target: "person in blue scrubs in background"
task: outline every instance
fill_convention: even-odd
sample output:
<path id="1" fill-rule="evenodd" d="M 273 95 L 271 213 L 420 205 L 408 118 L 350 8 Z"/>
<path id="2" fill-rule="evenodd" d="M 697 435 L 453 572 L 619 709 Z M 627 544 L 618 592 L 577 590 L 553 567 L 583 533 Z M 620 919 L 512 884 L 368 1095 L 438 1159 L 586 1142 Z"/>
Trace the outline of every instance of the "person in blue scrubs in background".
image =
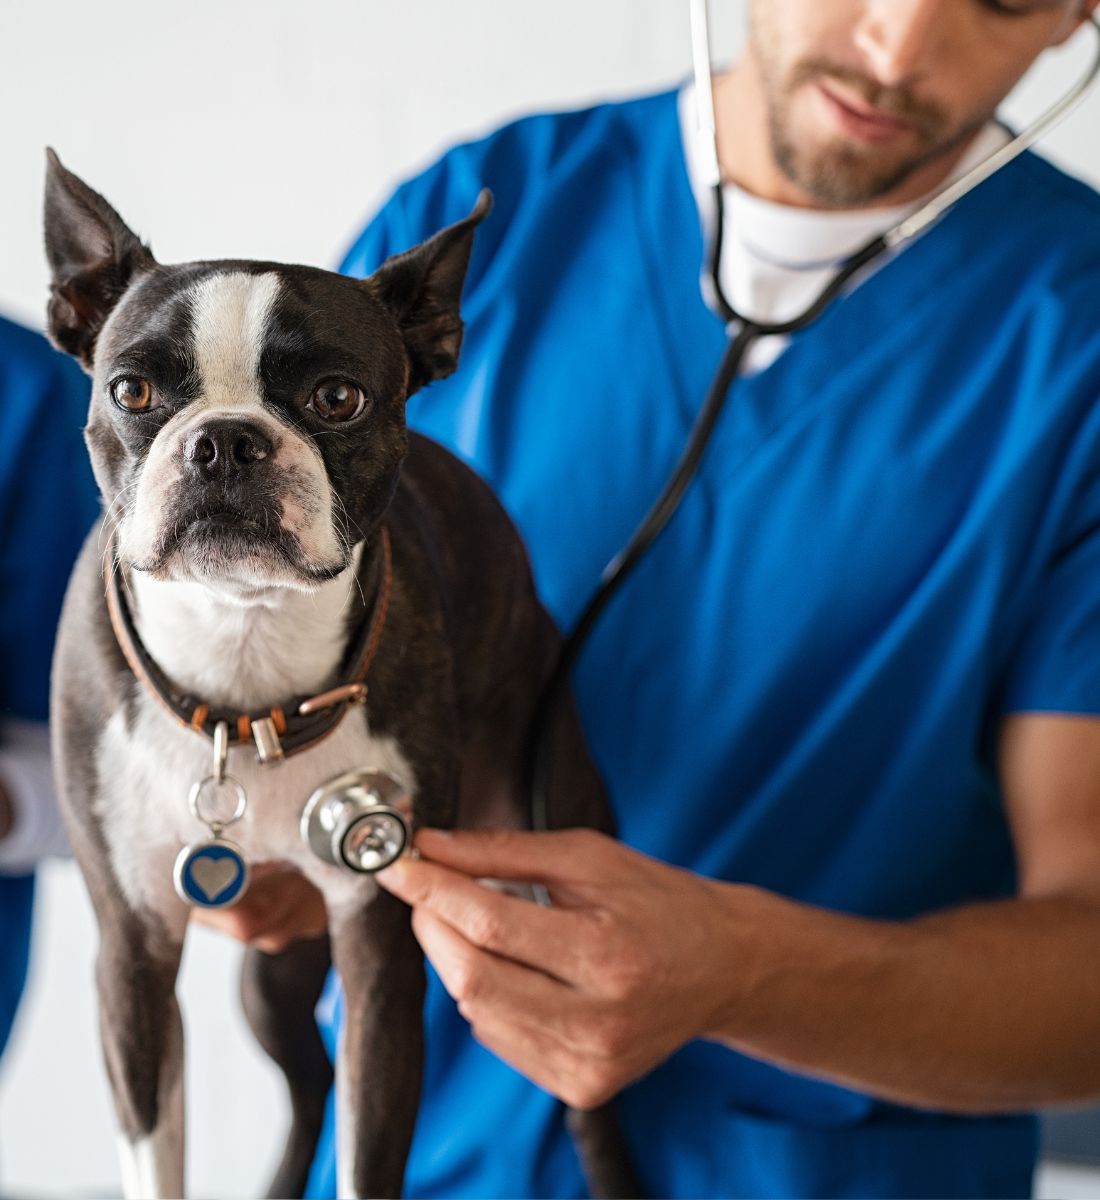
<path id="1" fill-rule="evenodd" d="M 410 1196 L 580 1196 L 585 1190 L 559 1104 L 593 1105 L 614 1094 L 645 1193 L 657 1196 L 1019 1196 L 1030 1192 L 1037 1142 L 1033 1109 L 1100 1095 L 1100 302 L 1100 196 L 1029 153 L 986 182 L 919 239 L 860 278 L 814 325 L 788 340 L 766 339 L 746 366 L 680 511 L 598 624 L 573 674 L 583 722 L 615 807 L 622 843 L 588 833 L 421 834 L 419 861 L 403 860 L 378 880 L 412 905 L 415 930 L 433 966 L 423 1100 L 406 1179 Z M 492 482 L 526 538 L 541 594 L 563 630 L 572 626 L 607 561 L 624 545 L 676 462 L 726 340 L 700 275 L 713 211 L 695 159 L 691 89 L 577 112 L 528 118 L 454 151 L 397 191 L 351 249 L 344 270 L 360 276 L 469 211 L 481 186 L 493 188 L 496 208 L 478 232 L 463 301 L 467 332 L 458 373 L 410 401 L 409 423 L 453 448 Z M 773 321 L 803 310 L 846 255 L 1007 139 L 993 111 L 1036 57 L 1074 32 L 1093 0 L 754 0 L 745 54 L 714 85 L 727 226 L 721 278 L 739 310 Z M 551 912 L 480 886 L 478 877 L 543 881 L 558 903 Z M 242 937 L 262 934 L 263 916 L 245 906 L 221 918 Z M 315 1164 L 314 1193 L 333 1194 L 331 1138 Z"/>
<path id="2" fill-rule="evenodd" d="M 99 511 L 99 502 L 81 433 L 87 415 L 89 380 L 70 358 L 53 350 L 43 336 L 0 317 L 0 1050 L 6 1044 L 26 976 L 35 864 L 46 856 L 69 853 L 54 797 L 46 722 L 52 648 L 67 578 L 81 543 Z"/>

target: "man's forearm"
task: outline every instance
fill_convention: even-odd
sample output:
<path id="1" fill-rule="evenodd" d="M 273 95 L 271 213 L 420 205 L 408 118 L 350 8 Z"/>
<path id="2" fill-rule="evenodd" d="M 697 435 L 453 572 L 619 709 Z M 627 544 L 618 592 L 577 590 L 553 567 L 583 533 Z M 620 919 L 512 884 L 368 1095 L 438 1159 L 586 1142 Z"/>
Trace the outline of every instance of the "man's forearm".
<path id="1" fill-rule="evenodd" d="M 904 1104 L 960 1111 L 1000 1111 L 1084 1099 L 1100 1092 L 1100 903 L 1061 896 L 970 906 L 903 923 L 871 921 L 827 912 L 752 889 L 731 887 L 727 893 L 730 937 L 724 988 L 730 996 L 713 1036 L 740 1051 Z"/>
<path id="2" fill-rule="evenodd" d="M 916 1107 L 978 1112 L 1021 1110 L 1100 1095 L 1100 895 L 1069 893 L 971 906 L 905 922 L 874 921 L 818 909 L 749 886 L 719 882 L 668 866 L 592 832 L 453 834 L 423 829 L 418 836 L 419 861 L 402 860 L 377 877 L 380 884 L 413 906 L 413 929 L 479 1041 L 552 1093 L 581 1108 L 601 1103 L 694 1038 L 712 1038 L 759 1059 Z M 479 885 L 482 878 L 538 881 L 558 904 L 548 910 Z"/>

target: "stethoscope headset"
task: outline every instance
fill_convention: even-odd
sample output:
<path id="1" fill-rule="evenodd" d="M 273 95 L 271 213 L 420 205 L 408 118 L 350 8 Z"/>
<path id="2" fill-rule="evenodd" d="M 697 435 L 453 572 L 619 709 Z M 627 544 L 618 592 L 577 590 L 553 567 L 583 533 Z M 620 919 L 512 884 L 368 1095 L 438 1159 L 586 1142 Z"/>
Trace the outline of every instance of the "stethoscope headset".
<path id="1" fill-rule="evenodd" d="M 548 805 L 552 761 L 550 737 L 574 664 L 599 617 L 675 513 L 699 465 L 748 351 L 760 338 L 793 334 L 814 322 L 857 274 L 876 260 L 914 240 L 972 190 L 1035 143 L 1080 102 L 1100 74 L 1100 21 L 1090 14 L 1086 19 L 1099 39 L 1094 57 L 1078 82 L 1025 129 L 887 231 L 875 237 L 845 259 L 815 300 L 800 314 L 784 322 L 760 322 L 738 312 L 726 297 L 720 278 L 723 237 L 723 200 L 713 101 L 708 0 L 691 0 L 691 27 L 699 143 L 706 187 L 714 194 L 715 227 L 705 262 L 716 308 L 726 325 L 728 341 L 682 454 L 656 500 L 622 550 L 605 567 L 596 588 L 562 646 L 559 661 L 544 690 L 530 742 L 530 827 L 538 832 L 553 828 Z M 537 887 L 536 898 L 542 903 L 550 903 L 544 888 Z"/>

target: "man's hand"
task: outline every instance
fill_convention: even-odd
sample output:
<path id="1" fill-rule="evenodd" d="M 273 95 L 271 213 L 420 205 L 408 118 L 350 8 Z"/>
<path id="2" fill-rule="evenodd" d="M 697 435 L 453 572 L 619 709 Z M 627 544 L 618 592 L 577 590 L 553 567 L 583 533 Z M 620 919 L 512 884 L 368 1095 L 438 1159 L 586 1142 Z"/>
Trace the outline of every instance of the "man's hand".
<path id="1" fill-rule="evenodd" d="M 731 888 L 654 861 L 602 835 L 582 830 L 539 834 L 506 832 L 450 834 L 424 829 L 417 838 L 420 861 L 404 858 L 378 875 L 378 883 L 414 907 L 414 933 L 481 1043 L 544 1088 L 577 1108 L 595 1107 L 688 1041 L 711 1032 L 723 1002 L 723 975 L 728 981 L 731 965 L 715 952 L 711 936 L 730 920 L 725 910 Z M 556 905 L 551 910 L 476 882 L 482 878 L 544 884 Z"/>
<path id="2" fill-rule="evenodd" d="M 905 1104 L 963 1112 L 1014 1111 L 1094 1097 L 1100 1078 L 1100 964 L 1090 951 L 1100 934 L 1100 902 L 1094 884 L 1081 893 L 1040 880 L 1035 895 L 950 909 L 907 921 L 872 920 L 817 908 L 747 885 L 711 881 L 658 863 L 595 833 L 454 833 L 425 830 L 417 838 L 421 861 L 401 860 L 378 875 L 378 883 L 413 906 L 413 929 L 479 1041 L 541 1086 L 578 1108 L 598 1105 L 693 1038 L 708 1037 L 756 1058 Z M 557 907 L 548 910 L 476 882 L 483 877 L 545 884 Z"/>
<path id="3" fill-rule="evenodd" d="M 253 945 L 265 953 L 276 953 L 294 941 L 321 935 L 327 928 L 327 915 L 321 894 L 304 876 L 284 863 L 261 863 L 252 867 L 249 885 L 242 899 L 232 907 L 224 909 L 196 909 L 194 915 L 196 921 Z"/>

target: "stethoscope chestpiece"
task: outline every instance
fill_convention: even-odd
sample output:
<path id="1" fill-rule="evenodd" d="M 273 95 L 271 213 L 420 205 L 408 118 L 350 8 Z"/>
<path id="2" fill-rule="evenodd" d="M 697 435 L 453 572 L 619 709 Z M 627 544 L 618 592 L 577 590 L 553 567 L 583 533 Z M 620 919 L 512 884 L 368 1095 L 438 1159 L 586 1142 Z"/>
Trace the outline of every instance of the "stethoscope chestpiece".
<path id="1" fill-rule="evenodd" d="M 365 769 L 357 769 L 338 776 L 317 788 L 307 802 L 299 822 L 302 840 L 322 861 L 357 873 L 372 874 L 390 865 L 401 855 L 409 840 L 409 822 L 405 814 L 411 810 L 411 798 L 404 784 L 382 772 Z"/>

